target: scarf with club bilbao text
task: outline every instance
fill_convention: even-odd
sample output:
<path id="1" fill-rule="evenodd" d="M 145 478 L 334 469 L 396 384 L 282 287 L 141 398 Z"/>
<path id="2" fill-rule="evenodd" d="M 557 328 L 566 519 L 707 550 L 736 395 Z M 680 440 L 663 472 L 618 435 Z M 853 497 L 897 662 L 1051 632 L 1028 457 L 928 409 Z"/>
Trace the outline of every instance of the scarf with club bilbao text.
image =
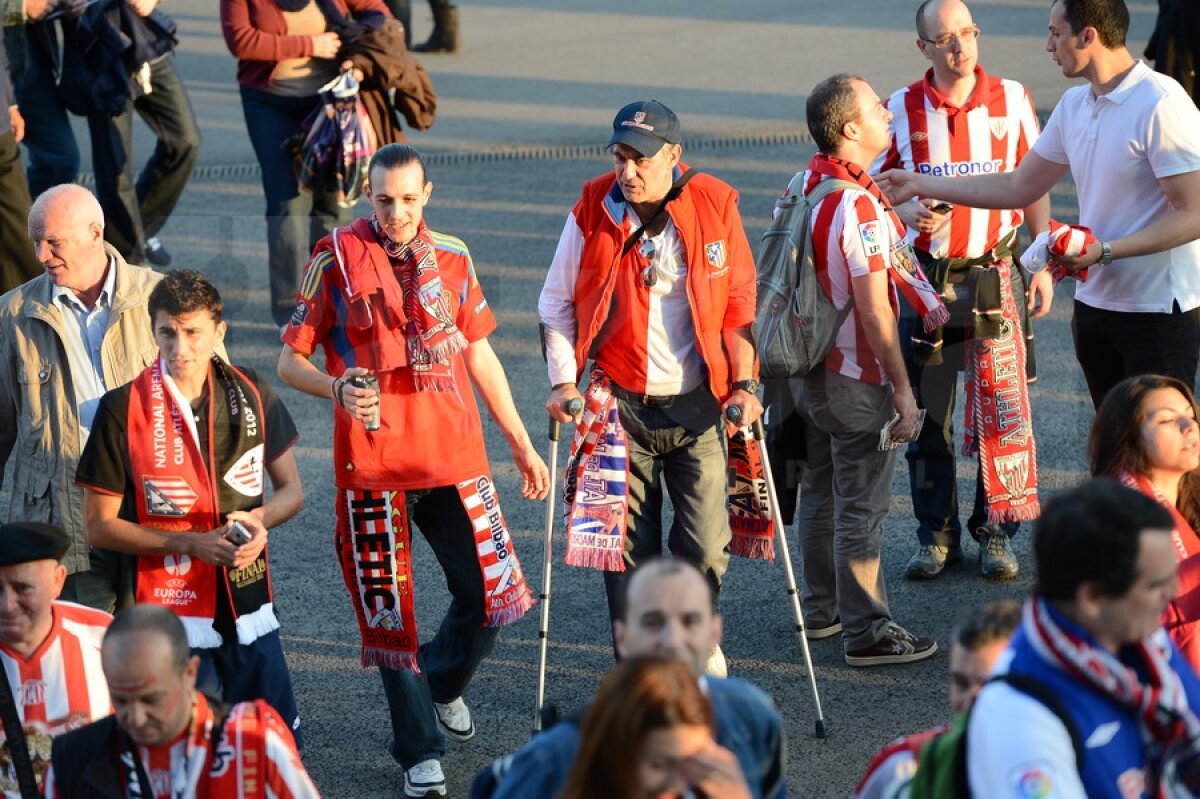
<path id="1" fill-rule="evenodd" d="M 191 405 L 172 382 L 160 357 L 131 382 L 128 414 L 129 455 L 136 496 L 137 524 L 179 534 L 209 531 L 223 525 L 225 512 L 257 508 L 263 503 L 265 420 L 261 397 L 250 379 L 215 355 L 210 363 L 206 396 L 207 453 L 201 453 Z M 213 627 L 218 598 L 218 581 L 225 582 L 239 642 L 244 645 L 280 627 L 273 608 L 266 547 L 253 564 L 233 572 L 185 555 L 140 555 L 137 568 L 137 601 L 164 606 L 181 618 L 193 648 L 220 647 L 223 638 Z"/>
<path id="2" fill-rule="evenodd" d="M 412 528 L 405 491 L 341 490 L 337 506 L 335 546 L 361 631 L 363 667 L 379 666 L 420 673 L 417 658 L 419 642 L 414 608 L 411 548 Z M 485 627 L 507 626 L 519 620 L 534 603 L 518 560 L 500 506 L 498 495 L 490 474 L 485 473 L 454 486 L 473 529 L 474 547 L 484 586 Z"/>

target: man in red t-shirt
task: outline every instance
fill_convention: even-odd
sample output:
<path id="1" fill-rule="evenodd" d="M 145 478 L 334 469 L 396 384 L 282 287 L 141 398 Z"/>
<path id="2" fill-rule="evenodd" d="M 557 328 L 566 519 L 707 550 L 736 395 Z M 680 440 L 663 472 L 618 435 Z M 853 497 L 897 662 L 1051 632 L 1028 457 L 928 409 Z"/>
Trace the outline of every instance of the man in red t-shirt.
<path id="1" fill-rule="evenodd" d="M 422 213 L 433 189 L 418 151 L 396 143 L 380 149 L 371 159 L 366 193 L 374 213 L 322 239 L 303 278 L 294 313 L 284 334 L 278 376 L 294 388 L 334 401 L 334 477 L 337 488 L 337 550 L 361 629 L 363 666 L 380 666 L 393 729 L 392 755 L 404 767 L 407 796 L 445 795 L 440 759 L 445 747 L 437 726 L 457 740 L 468 740 L 476 732 L 462 695 L 480 662 L 492 650 L 500 626 L 516 621 L 533 603 L 512 547 L 491 476 L 473 387 L 480 394 L 511 448 L 525 498 L 542 499 L 548 490 L 548 473 L 517 413 L 503 369 L 486 337 L 497 327 L 462 240 L 427 230 Z M 416 635 L 410 549 L 411 521 L 420 528 L 442 566 L 453 601 L 435 638 L 421 646 Z M 324 351 L 326 373 L 308 361 L 319 345 Z M 378 392 L 355 379 L 368 374 L 376 379 Z"/>

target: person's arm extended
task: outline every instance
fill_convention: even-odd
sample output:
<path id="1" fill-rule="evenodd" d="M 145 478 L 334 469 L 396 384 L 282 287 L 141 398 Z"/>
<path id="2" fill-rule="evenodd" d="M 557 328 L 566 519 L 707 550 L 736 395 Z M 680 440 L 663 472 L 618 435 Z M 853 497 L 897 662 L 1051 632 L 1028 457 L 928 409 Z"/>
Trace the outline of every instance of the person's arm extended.
<path id="1" fill-rule="evenodd" d="M 529 499 L 543 499 L 547 493 L 549 480 L 547 467 L 534 448 L 514 403 L 508 381 L 502 365 L 485 337 L 470 344 L 464 352 L 464 359 L 469 376 L 511 448 L 515 464 L 522 475 L 522 495 Z"/>
<path id="2" fill-rule="evenodd" d="M 978 208 L 1013 208 L 1028 207 L 1045 195 L 1068 170 L 1068 166 L 1047 160 L 1030 151 L 1022 160 L 1017 169 L 1011 172 L 961 178 L 926 175 L 899 169 L 888 170 L 875 179 L 894 205 L 904 202 L 915 196 L 933 197 L 960 205 Z"/>
<path id="3" fill-rule="evenodd" d="M 918 409 L 911 387 L 899 344 L 898 322 L 890 304 L 890 285 L 887 270 L 877 270 L 864 275 L 852 276 L 851 283 L 855 305 L 854 312 L 858 317 L 872 351 L 893 386 L 893 406 L 901 418 L 895 429 L 897 439 L 909 440 L 917 419 Z"/>

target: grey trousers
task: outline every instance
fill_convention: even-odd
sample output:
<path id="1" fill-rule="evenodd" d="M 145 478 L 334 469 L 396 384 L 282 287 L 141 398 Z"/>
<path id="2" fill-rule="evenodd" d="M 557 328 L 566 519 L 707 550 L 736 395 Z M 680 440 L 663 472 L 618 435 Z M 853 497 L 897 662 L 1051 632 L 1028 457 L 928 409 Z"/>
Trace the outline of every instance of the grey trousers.
<path id="1" fill-rule="evenodd" d="M 803 565 L 802 606 L 807 625 L 814 627 L 826 626 L 840 616 L 846 652 L 870 646 L 881 639 L 890 620 L 885 581 L 880 565 L 881 538 L 889 505 L 896 451 L 878 452 L 879 432 L 893 414 L 891 387 L 867 384 L 821 367 L 803 379 L 801 412 L 806 442 L 806 467 L 801 486 L 798 526 Z"/>

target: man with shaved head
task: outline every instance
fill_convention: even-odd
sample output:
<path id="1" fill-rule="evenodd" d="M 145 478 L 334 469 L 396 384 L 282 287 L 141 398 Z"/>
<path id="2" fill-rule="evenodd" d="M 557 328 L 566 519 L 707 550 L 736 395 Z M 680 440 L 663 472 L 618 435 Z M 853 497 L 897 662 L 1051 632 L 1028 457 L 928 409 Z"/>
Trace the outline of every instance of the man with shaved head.
<path id="1" fill-rule="evenodd" d="M 120 612 L 104 637 L 100 658 L 115 710 L 114 714 L 74 732 L 53 747 L 51 768 L 45 779 L 46 799 L 101 796 L 113 797 L 204 796 L 250 799 L 269 796 L 287 799 L 319 796 L 304 768 L 287 725 L 265 700 L 257 700 L 226 707 L 195 689 L 200 659 L 190 653 L 187 634 L 179 618 L 160 606 L 138 604 Z"/>
<path id="2" fill-rule="evenodd" d="M 979 543 L 981 573 L 990 579 L 1011 579 L 1020 569 L 1010 543 L 1022 520 L 1036 516 L 1036 475 L 1029 401 L 1025 387 L 1024 282 L 1012 256 L 1023 219 L 1035 236 L 1048 225 L 1049 199 L 1046 193 L 1019 209 L 990 210 L 950 205 L 934 195 L 895 205 L 918 259 L 951 312 L 951 321 L 934 336 L 925 335 L 915 314 L 900 313 L 901 350 L 917 402 L 929 414 L 918 439 L 906 450 L 918 544 L 905 572 L 910 579 L 928 580 L 962 559 L 953 422 L 958 374 L 962 371 L 988 378 L 967 382 L 967 408 L 997 407 L 1002 399 L 1024 430 L 1010 439 L 980 414 L 966 419 L 967 432 L 978 445 L 976 489 L 966 531 Z M 871 171 L 899 168 L 924 174 L 963 175 L 1015 170 L 1038 136 L 1039 126 L 1031 97 L 1021 83 L 987 74 L 978 63 L 979 28 L 962 0 L 925 0 L 916 12 L 917 47 L 930 66 L 922 78 L 889 97 L 891 143 Z M 1049 312 L 1053 296 L 1049 274 L 1040 273 L 1032 280 L 1027 304 L 1037 317 Z M 1024 457 L 1028 468 L 1000 476 L 1001 464 Z M 976 309 L 999 308 L 1004 318 L 989 326 Z M 1012 473 L 1025 474 L 1025 484 L 1009 497 Z M 987 375 L 988 364 L 1003 362 L 1013 367 Z"/>
<path id="3" fill-rule="evenodd" d="M 132 575 L 122 556 L 88 546 L 84 523 L 82 489 L 75 485 L 75 474 L 100 398 L 107 390 L 127 383 L 149 364 L 158 351 L 146 315 L 147 297 L 160 276 L 148 269 L 130 265 L 104 241 L 105 220 L 97 199 L 87 190 L 73 183 L 49 188 L 36 199 L 28 215 L 29 234 L 44 273 L 0 298 L 0 370 L 9 378 L 0 382 L 0 474 L 12 463 L 11 520 L 51 523 L 66 531 L 71 543 L 62 561 L 68 574 L 61 598 L 111 612 L 129 597 Z"/>

